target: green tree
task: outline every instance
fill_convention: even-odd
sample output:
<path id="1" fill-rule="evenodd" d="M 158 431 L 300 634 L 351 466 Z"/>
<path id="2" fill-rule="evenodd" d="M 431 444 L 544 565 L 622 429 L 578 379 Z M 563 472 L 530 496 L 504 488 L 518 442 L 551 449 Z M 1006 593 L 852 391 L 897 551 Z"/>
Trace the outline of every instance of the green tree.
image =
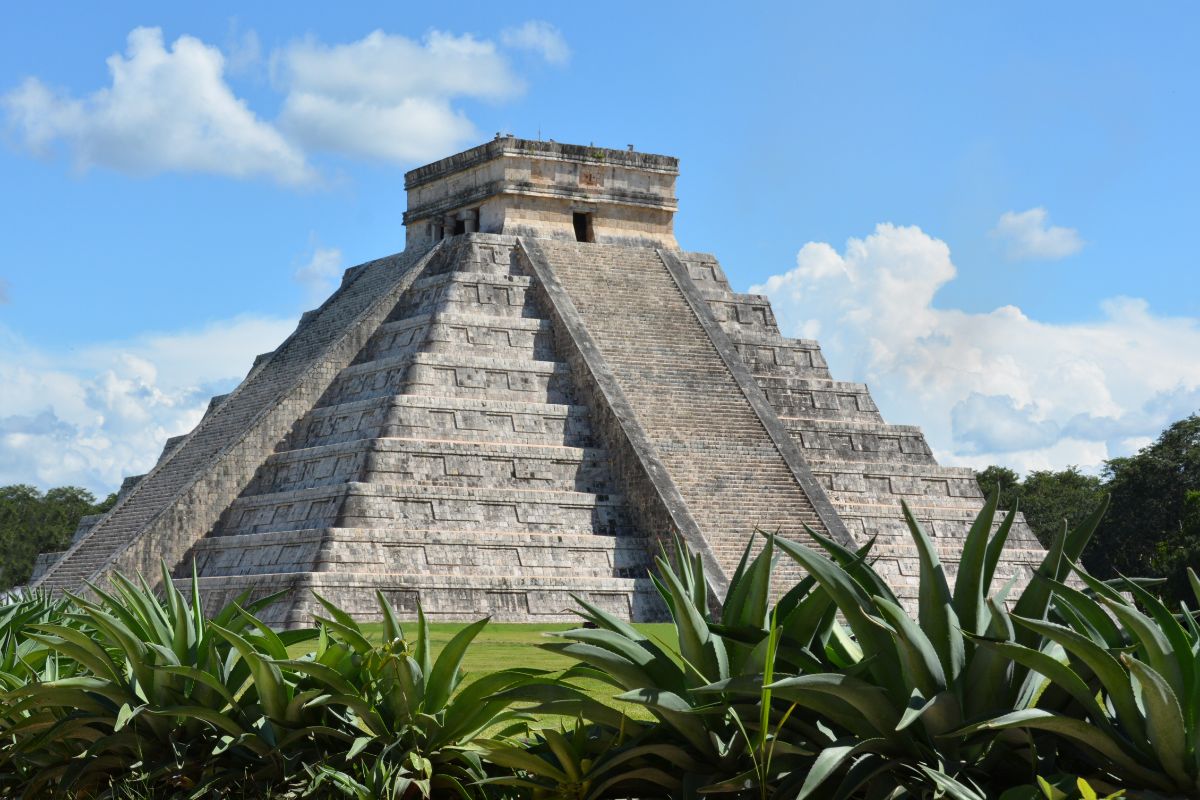
<path id="1" fill-rule="evenodd" d="M 1163 576 L 1164 550 L 1185 550 L 1198 545 L 1200 532 L 1186 522 L 1189 492 L 1200 491 L 1200 416 L 1192 415 L 1169 426 L 1156 441 L 1132 456 L 1108 460 L 1105 471 L 1105 489 L 1113 496 L 1110 508 L 1095 537 L 1083 557 L 1085 565 L 1092 573 L 1104 578 L 1112 577 L 1118 572 L 1128 575 Z M 1178 601 L 1186 595 L 1180 594 L 1166 599 Z"/>
<path id="2" fill-rule="evenodd" d="M 1064 519 L 1072 528 L 1088 516 L 1095 508 L 1104 492 L 1104 484 L 1100 477 L 1081 473 L 1075 465 L 1060 471 L 1035 471 L 1026 476 L 1019 489 L 1020 507 L 1030 527 L 1043 545 L 1048 546 L 1063 526 Z"/>
<path id="3" fill-rule="evenodd" d="M 1183 516 L 1180 522 L 1177 535 L 1160 543 L 1153 560 L 1154 570 L 1168 580 L 1160 593 L 1169 600 L 1182 600 L 1193 601 L 1187 574 L 1189 568 L 1200 574 L 1200 491 L 1193 490 L 1187 492 L 1184 503 Z"/>
<path id="4" fill-rule="evenodd" d="M 111 497 L 99 506 L 93 494 L 79 487 L 58 487 L 43 493 L 33 486 L 18 484 L 0 487 L 0 589 L 22 584 L 28 580 L 37 556 L 40 552 L 64 550 L 68 545 L 81 517 L 101 511 L 103 506 L 116 498 Z"/>
<path id="5" fill-rule="evenodd" d="M 1082 474 L 1075 465 L 1060 471 L 1033 471 L 1022 481 L 1015 471 L 1005 467 L 993 465 L 976 473 L 978 483 L 985 494 L 990 494 L 998 482 L 1001 487 L 1000 508 L 1010 509 L 1018 502 L 1028 524 L 1041 543 L 1047 546 L 1062 527 L 1064 519 L 1071 525 L 1079 523 L 1092 511 L 1103 493 L 1103 482 L 1099 477 Z"/>
<path id="6" fill-rule="evenodd" d="M 977 481 L 986 496 L 990 496 L 998 484 L 1001 492 L 999 506 L 1003 509 L 1011 509 L 1019 497 L 1021 484 L 1020 478 L 1017 472 L 1006 467 L 995 465 L 991 465 L 981 471 L 976 472 Z"/>

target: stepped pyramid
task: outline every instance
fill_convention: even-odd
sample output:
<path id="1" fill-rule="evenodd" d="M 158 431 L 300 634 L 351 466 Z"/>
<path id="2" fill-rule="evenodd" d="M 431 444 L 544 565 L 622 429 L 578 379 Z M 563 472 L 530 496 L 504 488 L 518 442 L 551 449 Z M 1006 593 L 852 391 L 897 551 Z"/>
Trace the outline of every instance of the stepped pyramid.
<path id="1" fill-rule="evenodd" d="M 347 270 L 339 289 L 273 352 L 262 355 L 235 391 L 215 399 L 194 431 L 169 441 L 154 469 L 126 482 L 113 510 L 85 520 L 68 552 L 43 556 L 33 585 L 54 591 L 74 590 L 118 572 L 156 576 L 163 558 L 183 581 L 195 565 L 205 597 L 219 603 L 242 592 L 293 591 L 270 611 L 272 624 L 299 625 L 312 619 L 314 589 L 358 615 L 372 614 L 376 589 L 409 614 L 419 601 L 433 619 L 570 620 L 573 593 L 628 619 L 654 619 L 664 614 L 646 574 L 659 540 L 676 534 L 705 561 L 716 594 L 722 593 L 747 541 L 758 528 L 804 540 L 804 525 L 853 547 L 876 536 L 877 568 L 913 603 L 918 566 L 898 506 L 905 498 L 933 536 L 949 572 L 955 568 L 967 528 L 984 501 L 970 470 L 938 466 L 918 428 L 884 423 L 865 385 L 834 380 L 815 341 L 782 337 L 766 297 L 733 292 L 714 256 L 680 250 L 672 232 L 678 160 L 663 156 L 502 137 L 407 173 L 406 251 Z M 1024 522 L 1014 527 L 997 580 L 1017 579 L 1044 554 Z M 782 563 L 785 580 L 799 569 Z"/>

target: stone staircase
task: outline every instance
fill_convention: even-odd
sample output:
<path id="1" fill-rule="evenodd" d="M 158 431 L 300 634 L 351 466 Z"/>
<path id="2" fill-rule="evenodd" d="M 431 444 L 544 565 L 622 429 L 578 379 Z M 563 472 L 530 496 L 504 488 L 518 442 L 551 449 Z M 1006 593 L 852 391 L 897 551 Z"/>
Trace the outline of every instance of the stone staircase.
<path id="1" fill-rule="evenodd" d="M 772 438 L 656 249 L 538 240 L 536 249 L 564 288 L 654 448 L 723 569 L 730 575 L 755 530 L 776 531 L 793 538 L 805 538 L 804 523 L 822 531 L 826 525 Z"/>
<path id="2" fill-rule="evenodd" d="M 648 618 L 659 613 L 647 575 L 649 542 L 631 521 L 622 496 L 615 490 L 607 452 L 594 438 L 585 407 L 576 404 L 569 367 L 557 358 L 549 324 L 512 255 L 513 244 L 465 236 L 427 269 L 350 363 L 193 551 L 205 595 L 216 603 L 251 586 L 293 589 L 293 601 L 274 610 L 271 622 L 296 625 L 318 612 L 305 590 L 316 589 L 358 616 L 374 612 L 374 588 L 380 588 L 403 613 L 414 613 L 417 599 L 433 619 L 489 614 L 504 621 L 573 620 L 574 592 L 626 618 Z"/>
<path id="3" fill-rule="evenodd" d="M 733 292 L 715 258 L 707 254 L 682 253 L 688 273 L 793 438 L 839 516 L 859 543 L 876 536 L 876 569 L 888 578 L 902 599 L 914 601 L 920 567 L 901 513 L 900 501 L 905 499 L 932 538 L 948 573 L 955 574 L 965 536 L 984 499 L 971 469 L 939 466 L 918 427 L 885 423 L 864 384 L 834 381 L 816 341 L 781 336 L 767 297 Z M 996 587 L 1014 577 L 1023 581 L 1045 554 L 1023 519 L 1016 521 L 996 577 Z"/>
<path id="4" fill-rule="evenodd" d="M 359 348 L 355 341 L 360 325 L 370 326 L 373 310 L 403 288 L 411 270 L 419 266 L 427 253 L 417 251 L 365 264 L 347 272 L 341 288 L 318 309 L 305 315 L 295 333 L 270 355 L 258 361 L 242 384 L 232 393 L 214 404 L 199 425 L 183 440 L 164 450 L 164 457 L 123 498 L 32 585 L 50 591 L 81 590 L 85 581 L 102 581 L 109 570 L 157 576 L 160 557 L 175 564 L 251 476 L 261 459 L 324 389 L 330 379 Z"/>

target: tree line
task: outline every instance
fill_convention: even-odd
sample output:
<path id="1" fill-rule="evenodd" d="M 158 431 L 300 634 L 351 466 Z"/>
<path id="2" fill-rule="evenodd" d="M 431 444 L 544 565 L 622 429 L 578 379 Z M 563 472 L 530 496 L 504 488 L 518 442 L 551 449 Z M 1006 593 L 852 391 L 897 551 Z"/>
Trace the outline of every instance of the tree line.
<path id="1" fill-rule="evenodd" d="M 104 512 L 115 503 L 116 495 L 112 494 L 101 502 L 88 490 L 74 486 L 58 487 L 43 492 L 31 485 L 18 484 L 0 487 L 0 590 L 28 582 L 38 553 L 63 550 L 70 545 L 72 536 L 82 516 Z"/>
<path id="2" fill-rule="evenodd" d="M 1200 416 L 1192 415 L 1169 426 L 1157 440 L 1131 456 L 1108 460 L 1099 475 L 1082 474 L 1075 466 L 1059 471 L 1034 471 L 1022 478 L 1011 469 L 993 465 L 977 473 L 977 479 L 986 493 L 1001 485 L 1001 507 L 1009 508 L 1018 503 L 1035 535 L 1046 545 L 1065 521 L 1075 525 L 1108 493 L 1111 497 L 1110 508 L 1083 557 L 1084 566 L 1096 576 L 1108 579 L 1118 575 L 1164 577 L 1167 583 L 1157 589 L 1165 600 L 1176 602 L 1190 595 L 1185 571 L 1189 565 L 1200 572 Z M 28 484 L 0 487 L 0 589 L 27 582 L 38 552 L 66 549 L 81 516 L 106 511 L 115 501 L 115 494 L 101 501 L 85 489 L 68 485 L 43 492 Z"/>
<path id="3" fill-rule="evenodd" d="M 1010 508 L 1017 503 L 1038 539 L 1046 546 L 1065 521 L 1076 525 L 1107 493 L 1111 498 L 1109 509 L 1081 560 L 1093 575 L 1106 579 L 1120 575 L 1165 578 L 1167 582 L 1155 590 L 1172 605 L 1191 597 L 1186 568 L 1200 571 L 1200 416 L 1192 415 L 1169 426 L 1156 440 L 1133 455 L 1107 460 L 1099 475 L 1082 474 L 1075 466 L 1059 471 L 1032 471 L 1022 480 L 1013 470 L 994 465 L 976 473 L 981 488 L 990 493 L 998 483 L 1001 487 L 1001 507 Z"/>

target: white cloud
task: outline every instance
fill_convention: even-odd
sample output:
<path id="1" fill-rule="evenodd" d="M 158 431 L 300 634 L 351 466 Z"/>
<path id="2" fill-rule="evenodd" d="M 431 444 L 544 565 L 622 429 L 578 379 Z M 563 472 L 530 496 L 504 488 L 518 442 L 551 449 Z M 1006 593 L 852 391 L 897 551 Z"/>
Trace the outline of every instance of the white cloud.
<path id="1" fill-rule="evenodd" d="M 187 331 L 148 334 L 124 341 L 106 343 L 60 352 L 48 352 L 34 347 L 0 327 L 0 403 L 0 484 L 33 483 L 46 487 L 70 484 L 85 486 L 101 496 L 116 488 L 124 476 L 146 472 L 154 463 L 167 437 L 187 432 L 199 421 L 211 396 L 230 390 L 247 373 L 255 355 L 276 347 L 293 329 L 296 321 L 243 316 Z"/>
<path id="2" fill-rule="evenodd" d="M 256 31 L 252 29 L 240 30 L 235 19 L 230 23 L 230 30 L 225 49 L 227 70 L 232 75 L 240 75 L 250 73 L 262 63 L 262 50 L 260 40 Z"/>
<path id="3" fill-rule="evenodd" d="M 796 268 L 750 289 L 770 295 L 785 335 L 819 335 L 831 367 L 838 378 L 868 381 L 888 422 L 922 424 L 939 457 L 952 464 L 1002 463 L 1021 470 L 1078 465 L 1095 468 L 1103 459 L 1124 454 L 1171 422 L 1200 408 L 1200 320 L 1156 316 L 1141 299 L 1117 298 L 1104 302 L 1100 321 L 1062 324 L 1035 321 L 1010 304 L 984 314 L 933 307 L 933 296 L 957 274 L 947 245 L 917 228 L 880 224 L 870 236 L 850 239 L 841 253 L 826 243 L 808 243 L 798 252 Z"/>
<path id="4" fill-rule="evenodd" d="M 464 100 L 503 102 L 524 93 L 525 85 L 494 40 L 434 31 L 419 40 L 377 30 L 351 43 L 327 44 L 312 37 L 275 50 L 265 62 L 257 32 L 239 29 L 233 21 L 227 39 L 225 52 L 192 36 L 180 36 L 167 48 L 159 28 L 137 28 L 129 33 L 126 52 L 107 59 L 111 85 L 81 97 L 53 89 L 34 76 L 0 96 L 0 107 L 17 139 L 27 150 L 46 157 L 65 147 L 80 171 L 99 166 L 138 176 L 171 171 L 202 172 L 241 178 L 267 177 L 285 185 L 307 185 L 319 180 L 307 154 L 319 151 L 379 161 L 409 164 L 435 159 L 480 139 L 478 129 L 458 103 Z M 570 56 L 563 36 L 549 23 L 535 21 L 503 31 L 501 38 L 509 48 L 534 50 L 549 62 L 563 64 Z M 278 120 L 261 119 L 225 80 L 227 75 L 259 77 L 269 61 L 272 88 L 284 93 Z"/>
<path id="5" fill-rule="evenodd" d="M 1047 211 L 1039 206 L 1022 212 L 1009 211 L 1002 214 L 991 234 L 1005 243 L 1008 256 L 1015 260 L 1058 260 L 1078 253 L 1084 247 L 1084 242 L 1076 229 L 1049 225 Z"/>
<path id="6" fill-rule="evenodd" d="M 311 302 L 323 301 L 333 290 L 344 271 L 342 252 L 336 248 L 324 248 L 314 245 L 312 254 L 308 261 L 294 271 L 293 279 L 305 289 Z"/>
<path id="7" fill-rule="evenodd" d="M 308 148 L 401 163 L 428 160 L 443 156 L 479 137 L 477 131 L 465 114 L 451 105 L 455 98 L 476 98 L 496 101 L 511 98 L 525 89 L 493 42 L 435 31 L 419 41 L 377 30 L 355 42 L 330 46 L 310 39 L 293 44 L 273 56 L 275 79 L 288 91 L 279 123 L 289 134 Z"/>
<path id="8" fill-rule="evenodd" d="M 308 183 L 316 177 L 303 154 L 274 128 L 258 118 L 224 81 L 224 58 L 219 50 L 191 36 L 180 36 L 167 50 L 159 28 L 136 28 L 129 34 L 126 55 L 114 54 L 107 61 L 112 84 L 82 99 L 52 90 L 36 78 L 29 78 L 0 99 L 11 125 L 29 149 L 46 155 L 59 140 L 68 145 L 80 170 L 99 165 L 132 174 L 152 174 L 168 171 L 198 171 L 240 178 L 262 176 L 290 185 Z"/>
<path id="9" fill-rule="evenodd" d="M 500 37 L 502 44 L 509 48 L 529 50 L 538 53 L 549 63 L 557 65 L 564 65 L 570 60 L 570 50 L 560 31 L 550 23 L 538 20 L 530 20 L 519 26 L 503 29 Z"/>

